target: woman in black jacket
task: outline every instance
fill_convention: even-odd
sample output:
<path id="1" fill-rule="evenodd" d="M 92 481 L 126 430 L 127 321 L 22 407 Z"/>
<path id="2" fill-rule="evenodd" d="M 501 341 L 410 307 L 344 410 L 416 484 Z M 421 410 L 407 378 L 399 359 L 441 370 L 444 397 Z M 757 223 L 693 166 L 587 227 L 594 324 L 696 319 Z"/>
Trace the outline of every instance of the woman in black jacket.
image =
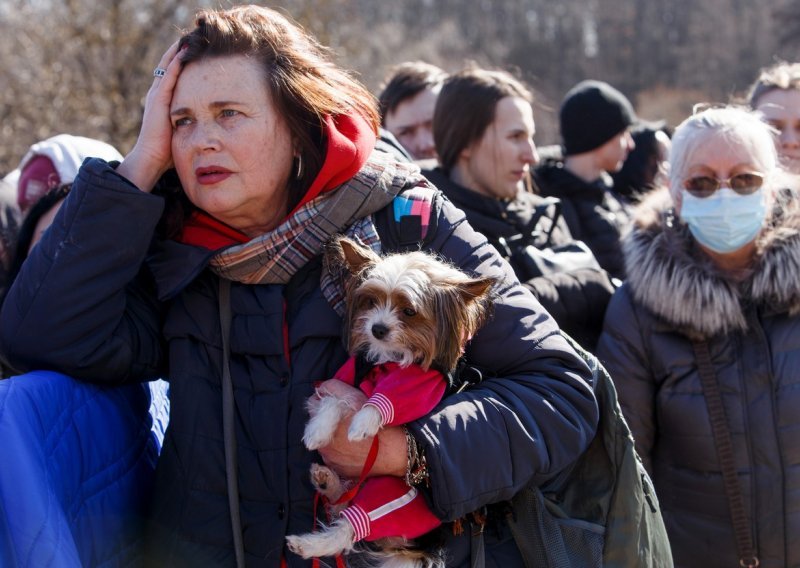
<path id="1" fill-rule="evenodd" d="M 411 166 L 373 149 L 379 124 L 373 97 L 333 62 L 315 40 L 275 11 L 255 6 L 201 12 L 196 27 L 164 54 L 148 94 L 141 133 L 132 151 L 116 167 L 96 158 L 85 162 L 54 222 L 24 264 L 0 315 L 0 341 L 9 359 L 21 369 L 55 368 L 85 380 L 127 382 L 166 376 L 170 381 L 171 417 L 159 463 L 149 524 L 148 553 L 157 566 L 311 565 L 285 549 L 285 536 L 313 530 L 315 506 L 308 468 L 321 457 L 305 449 L 301 439 L 307 416 L 305 403 L 318 382 L 331 378 L 347 357 L 342 341 L 341 289 L 320 264 L 322 248 L 332 235 L 347 234 L 378 250 L 392 245 L 377 218 L 400 223 L 408 211 L 424 211 L 424 246 L 469 272 L 500 277 L 495 315 L 465 347 L 468 360 L 493 374 L 478 386 L 447 398 L 429 415 L 403 428 L 383 428 L 373 474 L 402 475 L 426 463 L 431 510 L 444 521 L 459 518 L 488 504 L 509 499 L 526 484 L 544 482 L 572 463 L 592 439 L 598 418 L 587 366 L 559 334 L 555 323 L 528 292 L 520 288 L 493 249 Z M 370 444 L 336 440 L 322 452 L 329 464 L 347 476 L 359 473 Z M 486 536 L 487 566 L 522 566 L 522 562 L 502 519 Z M 448 563 L 456 567 L 469 562 L 469 531 L 446 543 Z M 222 395 L 227 370 L 231 381 L 231 400 Z M 222 428 L 225 408 L 233 414 L 229 429 Z M 408 459 L 411 440 L 422 452 Z M 225 443 L 238 454 L 235 468 Z M 230 328 L 222 328 L 225 313 L 231 313 Z M 241 527 L 231 530 L 237 510 Z"/>
<path id="2" fill-rule="evenodd" d="M 599 265 L 589 248 L 573 239 L 561 213 L 562 202 L 555 198 L 543 198 L 528 190 L 530 169 L 539 160 L 533 140 L 534 128 L 531 92 L 508 73 L 474 68 L 449 76 L 438 98 L 434 116 L 434 135 L 441 166 L 424 173 L 454 204 L 465 212 L 471 225 L 485 235 L 511 265 L 518 278 L 537 298 L 565 331 L 590 351 L 595 348 L 601 329 L 606 306 L 614 290 L 610 277 Z"/>

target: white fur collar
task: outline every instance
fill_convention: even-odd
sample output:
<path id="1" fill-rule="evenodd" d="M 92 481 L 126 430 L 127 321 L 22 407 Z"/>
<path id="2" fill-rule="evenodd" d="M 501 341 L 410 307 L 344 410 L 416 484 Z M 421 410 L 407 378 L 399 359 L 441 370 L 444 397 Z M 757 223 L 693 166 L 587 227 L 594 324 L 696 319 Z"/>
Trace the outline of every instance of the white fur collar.
<path id="1" fill-rule="evenodd" d="M 747 329 L 743 305 L 752 304 L 777 312 L 800 313 L 800 211 L 796 200 L 791 200 L 779 215 L 774 215 L 770 225 L 757 241 L 757 258 L 753 273 L 742 282 L 734 282 L 717 269 L 695 244 L 687 227 L 674 216 L 668 191 L 664 190 L 651 195 L 637 208 L 632 229 L 624 241 L 628 285 L 635 300 L 659 317 L 690 336 L 707 337 Z"/>

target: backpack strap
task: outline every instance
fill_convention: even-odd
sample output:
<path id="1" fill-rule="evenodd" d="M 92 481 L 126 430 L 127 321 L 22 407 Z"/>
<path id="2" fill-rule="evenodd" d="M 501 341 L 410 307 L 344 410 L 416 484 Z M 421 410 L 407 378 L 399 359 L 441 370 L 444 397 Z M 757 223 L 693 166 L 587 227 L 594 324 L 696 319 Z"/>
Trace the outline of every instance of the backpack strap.
<path id="1" fill-rule="evenodd" d="M 374 220 L 384 250 L 395 252 L 405 252 L 413 250 L 418 250 L 435 236 L 438 217 L 441 207 L 441 201 L 438 191 L 426 185 L 419 185 L 403 191 L 394 198 L 389 206 L 382 209 L 374 214 Z"/>
<path id="2" fill-rule="evenodd" d="M 727 496 L 739 559 L 740 566 L 744 568 L 754 568 L 760 565 L 754 546 L 750 525 L 747 518 L 742 491 L 736 471 L 730 431 L 724 408 L 720 389 L 711 359 L 707 341 L 694 340 L 692 342 L 704 396 L 709 414 L 715 446 L 723 477 L 725 492 Z"/>

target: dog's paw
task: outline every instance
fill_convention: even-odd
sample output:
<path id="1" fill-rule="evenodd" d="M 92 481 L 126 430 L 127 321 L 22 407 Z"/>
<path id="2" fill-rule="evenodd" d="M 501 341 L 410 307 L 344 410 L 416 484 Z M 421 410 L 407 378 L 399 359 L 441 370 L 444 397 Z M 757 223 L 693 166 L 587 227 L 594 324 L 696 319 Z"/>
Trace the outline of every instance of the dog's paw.
<path id="1" fill-rule="evenodd" d="M 304 430 L 303 442 L 309 450 L 315 450 L 328 445 L 331 441 L 344 411 L 346 407 L 342 402 L 331 396 L 324 396 L 315 402 L 315 412 L 311 417 Z"/>
<path id="2" fill-rule="evenodd" d="M 378 409 L 371 405 L 364 405 L 353 417 L 348 429 L 348 439 L 351 441 L 359 441 L 376 435 L 382 426 L 382 418 Z"/>
<path id="3" fill-rule="evenodd" d="M 309 548 L 306 541 L 309 535 L 290 535 L 286 537 L 287 546 L 290 551 L 304 558 L 311 558 L 314 557 L 305 551 Z"/>
<path id="4" fill-rule="evenodd" d="M 310 470 L 310 475 L 312 484 L 317 491 L 329 499 L 336 500 L 343 492 L 341 480 L 337 474 L 328 467 L 318 464 L 312 464 Z"/>
<path id="5" fill-rule="evenodd" d="M 304 433 L 302 440 L 305 446 L 309 450 L 316 450 L 329 444 L 332 438 L 331 431 L 325 431 L 319 428 L 311 428 L 307 427 Z M 308 426 L 312 426 L 310 422 Z"/>
<path id="6" fill-rule="evenodd" d="M 337 555 L 351 550 L 353 545 L 354 532 L 350 524 L 342 519 L 340 519 L 333 524 L 318 532 L 301 535 L 291 535 L 286 537 L 287 547 L 293 552 L 306 559 Z"/>

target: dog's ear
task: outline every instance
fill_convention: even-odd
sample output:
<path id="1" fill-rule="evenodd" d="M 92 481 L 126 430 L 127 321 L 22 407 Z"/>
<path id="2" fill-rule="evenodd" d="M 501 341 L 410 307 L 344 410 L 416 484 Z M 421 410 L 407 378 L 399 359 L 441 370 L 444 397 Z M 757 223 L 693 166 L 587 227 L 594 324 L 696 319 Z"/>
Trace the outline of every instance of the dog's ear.
<path id="1" fill-rule="evenodd" d="M 448 371 L 454 369 L 464 350 L 464 344 L 472 337 L 488 316 L 492 303 L 492 286 L 496 283 L 496 279 L 490 277 L 470 278 L 462 273 L 436 286 L 431 286 L 433 305 L 433 312 L 436 322 L 435 353 L 432 354 L 437 365 Z M 427 367 L 432 361 L 424 361 L 420 366 Z"/>
<path id="2" fill-rule="evenodd" d="M 358 274 L 370 266 L 373 265 L 379 261 L 379 256 L 370 249 L 346 237 L 341 237 L 335 240 L 335 245 L 340 252 L 339 261 L 345 265 L 351 274 Z"/>
<path id="3" fill-rule="evenodd" d="M 480 278 L 470 279 L 458 283 L 457 286 L 466 304 L 468 305 L 474 302 L 482 300 L 487 297 L 490 293 L 492 286 L 496 284 L 497 280 L 492 277 L 484 277 Z"/>

